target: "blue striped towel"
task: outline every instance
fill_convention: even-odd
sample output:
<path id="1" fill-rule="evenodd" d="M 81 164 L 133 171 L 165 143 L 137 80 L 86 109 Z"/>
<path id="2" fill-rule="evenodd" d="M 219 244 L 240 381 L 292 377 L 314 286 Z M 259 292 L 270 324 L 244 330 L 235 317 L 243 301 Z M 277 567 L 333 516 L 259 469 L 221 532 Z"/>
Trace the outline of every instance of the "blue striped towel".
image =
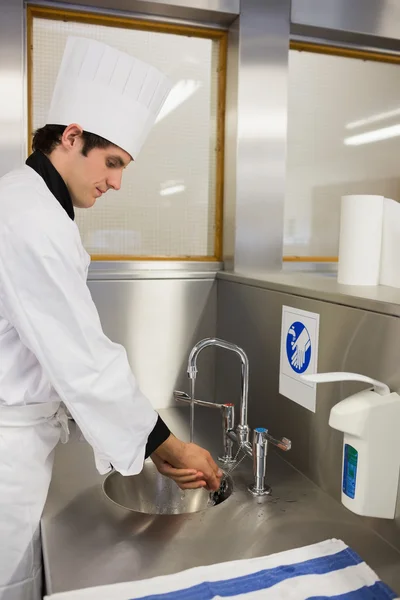
<path id="1" fill-rule="evenodd" d="M 249 600 L 257 599 L 272 600 L 399 600 L 397 595 L 379 579 L 372 569 L 352 550 L 340 540 L 333 539 L 309 546 L 259 558 L 224 563 L 190 569 L 179 573 L 140 581 L 98 587 L 47 596 L 47 600 L 111 600 L 210 600 L 226 598 Z"/>

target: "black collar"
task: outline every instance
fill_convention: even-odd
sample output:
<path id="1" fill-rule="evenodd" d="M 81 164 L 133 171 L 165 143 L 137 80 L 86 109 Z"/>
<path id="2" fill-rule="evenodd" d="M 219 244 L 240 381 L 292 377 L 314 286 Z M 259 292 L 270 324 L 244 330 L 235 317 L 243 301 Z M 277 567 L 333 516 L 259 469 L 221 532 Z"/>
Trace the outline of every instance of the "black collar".
<path id="1" fill-rule="evenodd" d="M 70 218 L 74 221 L 75 215 L 72 200 L 66 185 L 64 181 L 59 173 L 45 154 L 37 150 L 30 155 L 26 161 L 26 164 L 37 172 L 42 177 L 50 191 L 67 213 Z"/>

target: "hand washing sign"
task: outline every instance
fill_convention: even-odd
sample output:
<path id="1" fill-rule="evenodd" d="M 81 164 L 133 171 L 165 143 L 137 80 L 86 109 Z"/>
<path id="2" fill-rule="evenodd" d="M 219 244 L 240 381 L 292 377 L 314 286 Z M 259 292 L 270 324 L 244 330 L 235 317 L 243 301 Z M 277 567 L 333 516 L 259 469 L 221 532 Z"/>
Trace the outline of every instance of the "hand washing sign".
<path id="1" fill-rule="evenodd" d="M 304 373 L 307 369 L 310 363 L 311 357 L 311 342 L 310 335 L 305 325 L 300 321 L 295 321 L 290 326 L 286 338 L 286 350 L 287 358 L 292 369 L 297 373 Z"/>
<path id="2" fill-rule="evenodd" d="M 316 383 L 305 382 L 301 379 L 301 375 L 307 373 L 317 373 L 319 326 L 319 314 L 283 306 L 282 311 L 281 340 L 279 392 L 285 396 L 315 413 L 316 397 Z"/>

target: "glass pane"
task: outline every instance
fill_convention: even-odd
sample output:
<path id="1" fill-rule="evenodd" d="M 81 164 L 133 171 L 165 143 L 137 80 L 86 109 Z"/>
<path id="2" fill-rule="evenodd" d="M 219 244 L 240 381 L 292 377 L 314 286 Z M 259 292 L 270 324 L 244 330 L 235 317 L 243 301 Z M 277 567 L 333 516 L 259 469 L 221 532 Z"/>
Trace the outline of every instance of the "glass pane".
<path id="1" fill-rule="evenodd" d="M 42 126 L 45 122 L 53 87 L 67 36 L 72 35 L 89 37 L 102 41 L 151 63 L 167 74 L 174 81 L 174 88 L 136 162 L 128 167 L 124 174 L 121 190 L 117 192 L 111 190 L 90 210 L 77 209 L 77 221 L 85 248 L 93 255 L 128 255 L 148 257 L 167 256 L 173 257 L 210 256 L 214 254 L 216 187 L 217 93 L 219 43 L 208 39 L 80 23 L 34 18 L 33 23 L 33 86 L 32 95 L 33 129 Z"/>
<path id="2" fill-rule="evenodd" d="M 287 186 L 285 204 L 284 255 L 315 256 L 337 256 L 338 248 L 341 196 L 348 194 L 379 194 L 400 201 L 400 82 L 399 65 L 302 51 L 291 50 L 289 60 L 288 143 L 287 170 Z"/>

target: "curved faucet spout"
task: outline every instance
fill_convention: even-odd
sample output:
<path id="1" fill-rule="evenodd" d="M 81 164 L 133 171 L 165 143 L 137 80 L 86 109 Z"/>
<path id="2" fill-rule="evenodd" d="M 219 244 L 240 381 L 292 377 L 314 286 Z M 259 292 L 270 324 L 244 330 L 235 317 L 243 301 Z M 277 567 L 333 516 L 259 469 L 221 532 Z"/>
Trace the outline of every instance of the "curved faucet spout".
<path id="1" fill-rule="evenodd" d="M 195 379 L 197 374 L 197 360 L 198 356 L 203 349 L 210 346 L 217 346 L 236 353 L 240 357 L 241 363 L 241 391 L 240 414 L 240 422 L 238 428 L 239 432 L 243 432 L 243 442 L 248 440 L 248 392 L 249 370 L 249 363 L 248 358 L 244 350 L 235 344 L 226 341 L 218 338 L 205 338 L 197 343 L 190 352 L 188 363 L 187 372 L 190 379 Z"/>

